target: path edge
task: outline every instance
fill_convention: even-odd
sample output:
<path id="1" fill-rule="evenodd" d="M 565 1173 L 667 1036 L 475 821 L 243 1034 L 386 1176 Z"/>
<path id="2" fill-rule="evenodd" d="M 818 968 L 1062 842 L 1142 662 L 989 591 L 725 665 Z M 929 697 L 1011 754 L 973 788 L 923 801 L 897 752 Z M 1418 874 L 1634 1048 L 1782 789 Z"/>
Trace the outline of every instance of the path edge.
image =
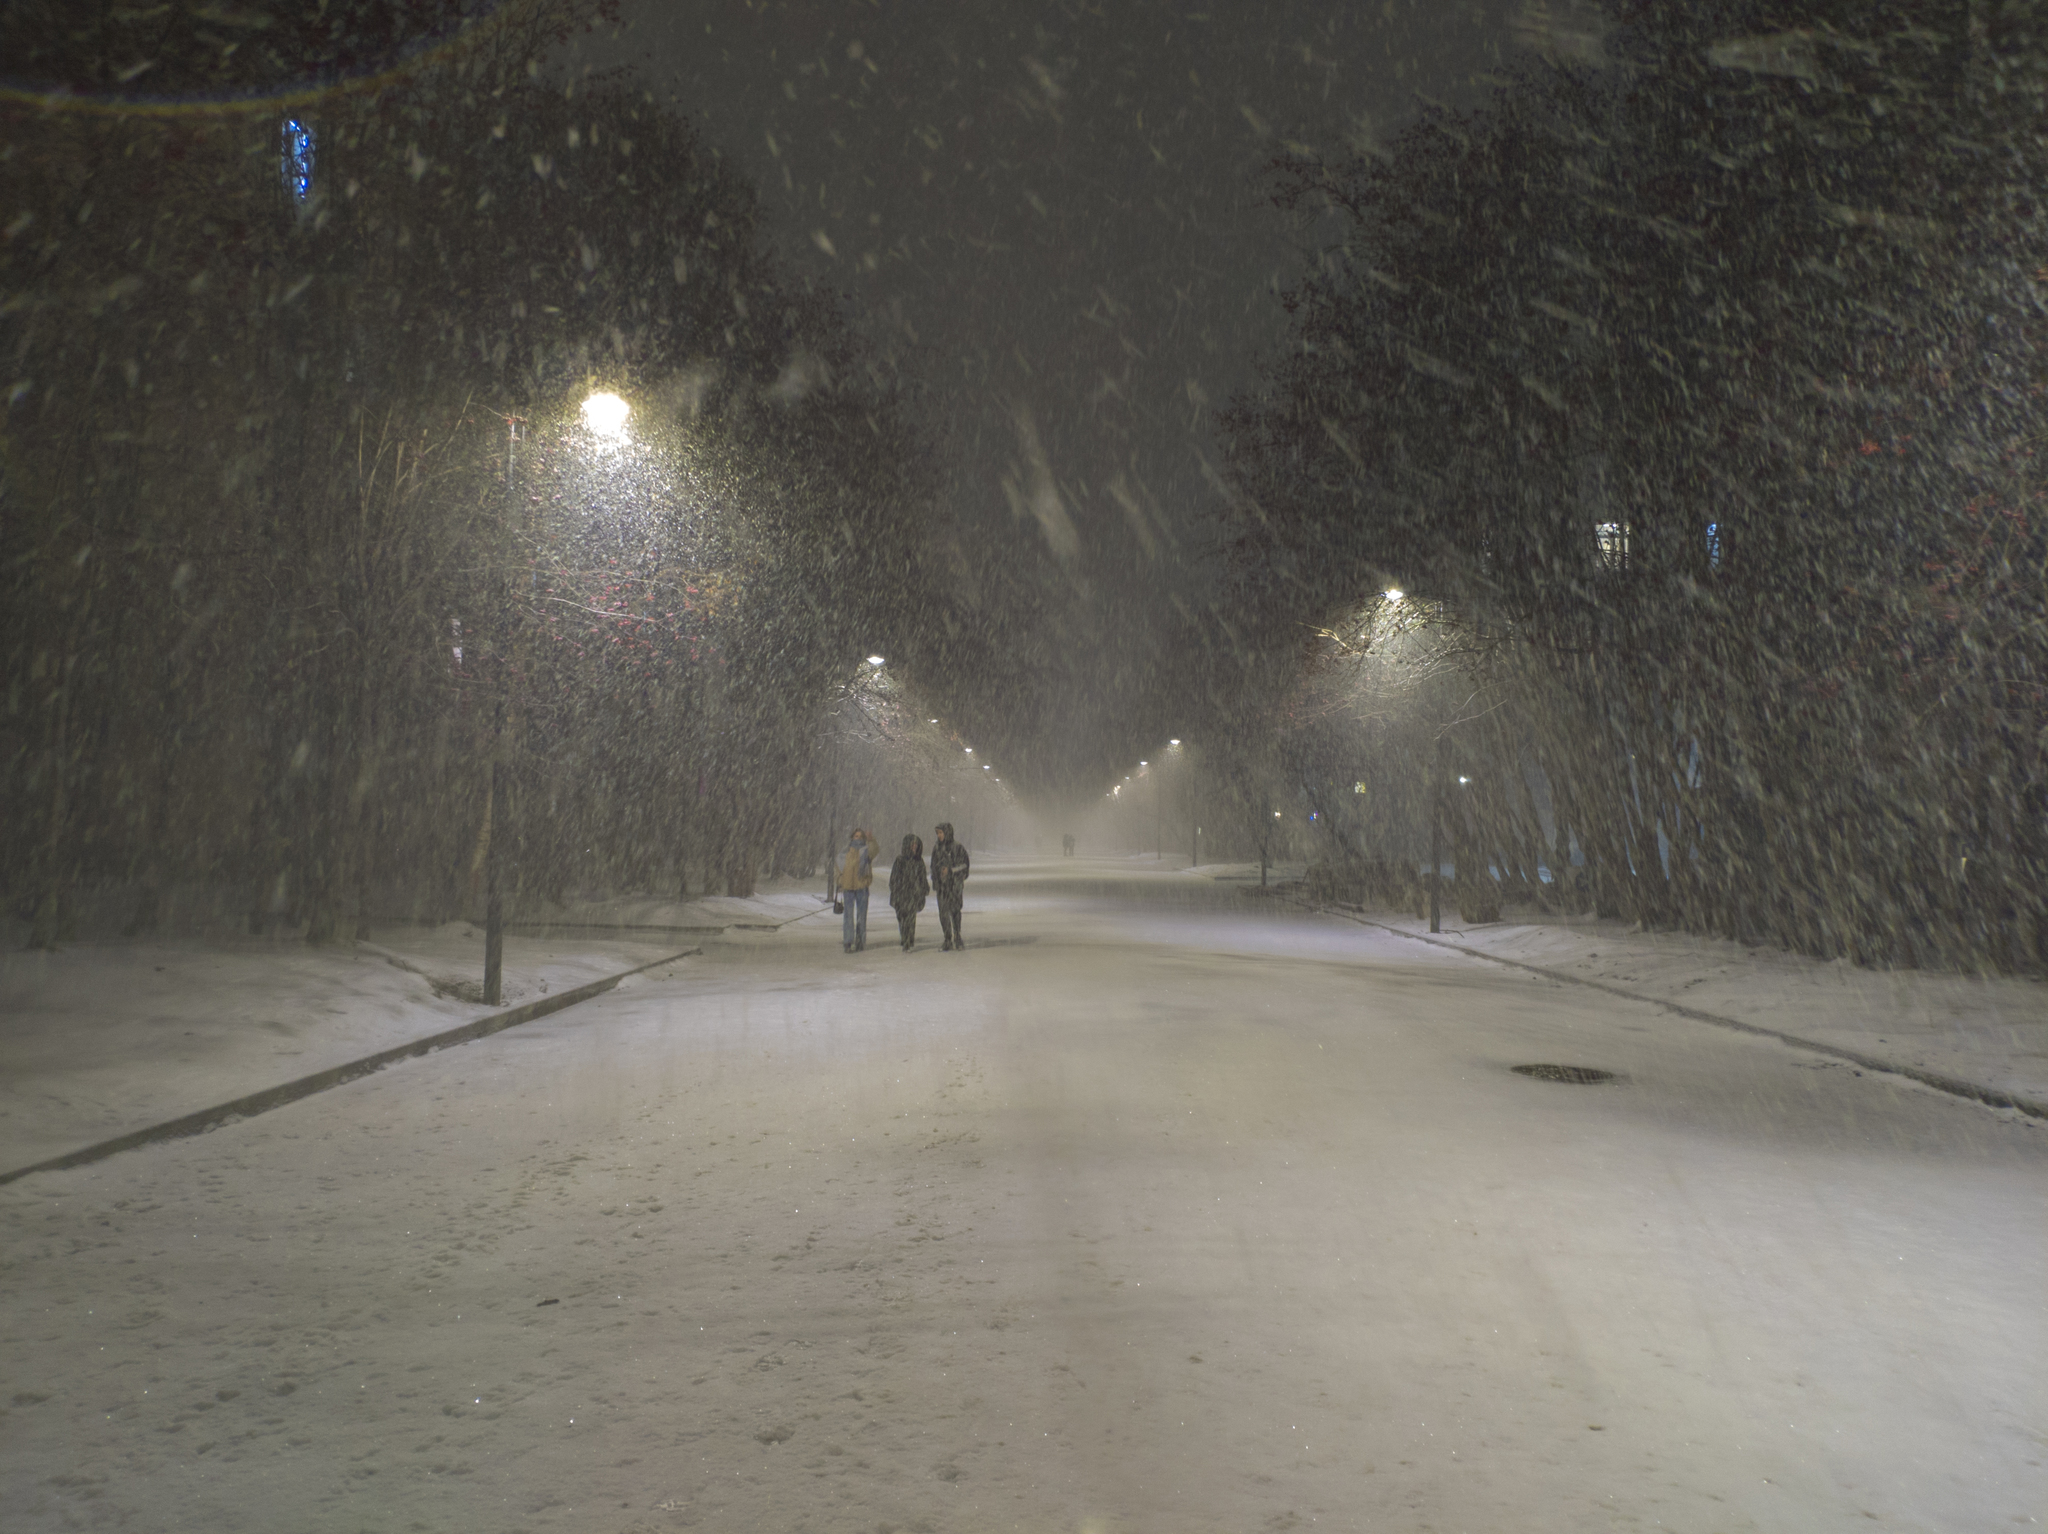
<path id="1" fill-rule="evenodd" d="M 1311 909 L 1464 955 L 1658 1007 L 1695 1021 L 1777 1041 L 1789 1046 L 1833 1057 L 1875 1072 L 1903 1077 L 1939 1091 L 1995 1108 L 2010 1109 L 2037 1120 L 2048 1121 L 2048 1103 L 1926 1069 L 1887 1060 L 1706 1011 L 1583 976 L 1506 957 L 1445 940 L 1439 936 L 1410 932 L 1339 906 L 1304 902 Z"/>
<path id="2" fill-rule="evenodd" d="M 275 1086 L 0 1174 L 0 1187 L 40 1172 L 63 1170 L 96 1162 L 131 1149 L 193 1136 L 280 1108 L 378 1071 L 400 1061 L 481 1039 L 564 1009 L 612 990 L 626 978 L 703 952 L 701 947 L 684 951 L 418 1039 Z"/>

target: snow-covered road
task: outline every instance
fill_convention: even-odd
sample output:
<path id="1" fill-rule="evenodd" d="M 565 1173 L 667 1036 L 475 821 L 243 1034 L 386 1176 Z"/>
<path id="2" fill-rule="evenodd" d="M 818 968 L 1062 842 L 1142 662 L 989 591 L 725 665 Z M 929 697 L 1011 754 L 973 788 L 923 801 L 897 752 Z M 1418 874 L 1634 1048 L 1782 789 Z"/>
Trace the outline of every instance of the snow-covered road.
<path id="1" fill-rule="evenodd" d="M 0 1188 L 0 1524 L 8 1529 L 381 1530 L 1464 1530 L 1994 1530 L 2048 1519 L 2048 1127 L 1634 1004 L 1175 876 L 985 861 L 970 888 L 967 953 L 898 952 L 883 909 L 867 954 L 843 956 L 831 919 L 715 943 L 676 973 L 221 1131 Z M 1530 1062 L 1599 1066 L 1622 1079 L 1583 1087 L 1515 1075 Z"/>

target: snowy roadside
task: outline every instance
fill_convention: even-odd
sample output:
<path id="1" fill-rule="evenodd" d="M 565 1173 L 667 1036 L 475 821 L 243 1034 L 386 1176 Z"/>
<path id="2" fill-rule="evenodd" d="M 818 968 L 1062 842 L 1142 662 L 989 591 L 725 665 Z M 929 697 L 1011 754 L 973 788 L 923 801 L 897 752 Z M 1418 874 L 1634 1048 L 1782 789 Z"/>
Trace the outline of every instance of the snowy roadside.
<path id="1" fill-rule="evenodd" d="M 501 1011 L 481 1004 L 483 936 L 480 924 L 459 920 L 438 927 L 378 926 L 375 941 L 312 947 L 292 936 L 242 937 L 219 931 L 141 939 L 86 938 L 52 953 L 23 951 L 24 931 L 0 931 L 0 1173 L 24 1167 L 442 1033 Z M 771 931 L 828 908 L 810 884 L 778 880 L 750 898 L 711 896 L 688 901 L 582 899 L 549 908 L 510 925 L 505 946 L 503 1008 L 524 1005 L 650 963 L 721 932 Z"/>
<path id="2" fill-rule="evenodd" d="M 292 939 L 197 937 L 79 942 L 54 953 L 15 951 L 0 954 L 0 1173 L 28 1165 L 432 1035 L 500 1011 L 480 1004 L 483 934 L 469 922 L 454 922 L 438 928 L 385 929 L 380 942 L 316 948 Z M 652 936 L 631 941 L 555 940 L 513 934 L 506 939 L 505 1005 L 530 1002 L 659 959 L 685 945 Z"/>
<path id="3" fill-rule="evenodd" d="M 1511 921 L 1466 927 L 1447 919 L 1440 939 L 1457 947 L 1694 1010 L 1879 1062 L 1888 1068 L 1943 1077 L 2037 1104 L 2048 1104 L 2048 984 L 2023 978 L 1981 978 L 1925 971 L 1881 971 L 1680 933 L 1638 931 L 1626 922 L 1585 917 L 1526 923 Z M 1428 938 L 1427 924 L 1405 912 L 1356 910 L 1356 916 L 1412 937 Z"/>
<path id="4" fill-rule="evenodd" d="M 509 922 L 515 931 L 562 935 L 589 932 L 662 932 L 685 935 L 707 935 L 726 930 L 772 930 L 830 909 L 819 879 L 777 879 L 763 881 L 749 898 L 707 894 L 679 901 L 647 896 L 576 898 L 535 911 L 516 912 Z"/>

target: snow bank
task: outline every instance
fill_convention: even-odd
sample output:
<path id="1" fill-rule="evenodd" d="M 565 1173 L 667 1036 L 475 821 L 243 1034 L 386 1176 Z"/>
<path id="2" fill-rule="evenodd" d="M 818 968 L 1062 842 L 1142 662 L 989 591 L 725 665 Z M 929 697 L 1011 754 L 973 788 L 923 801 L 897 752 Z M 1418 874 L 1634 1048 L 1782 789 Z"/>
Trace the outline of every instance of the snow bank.
<path id="1" fill-rule="evenodd" d="M 384 942 L 316 948 L 284 938 L 179 938 L 78 943 L 57 952 L 0 953 L 0 1172 L 24 1166 L 451 1028 L 494 1011 L 481 1004 L 483 931 L 467 922 L 386 935 Z M 646 963 L 684 946 L 661 934 L 630 941 L 559 941 L 513 934 L 505 946 L 504 1003 L 516 1005 Z"/>
<path id="2" fill-rule="evenodd" d="M 1925 971 L 1882 971 L 1681 933 L 1644 932 L 1622 921 L 1586 917 L 1531 923 L 1505 922 L 1461 928 L 1446 919 L 1442 938 L 1465 948 L 1852 1052 L 1904 1069 L 1944 1076 L 2039 1103 L 2048 1102 L 2048 985 L 2021 977 L 1981 978 Z M 1427 924 L 1406 913 L 1365 911 L 1360 916 L 1409 935 L 1427 936 Z"/>

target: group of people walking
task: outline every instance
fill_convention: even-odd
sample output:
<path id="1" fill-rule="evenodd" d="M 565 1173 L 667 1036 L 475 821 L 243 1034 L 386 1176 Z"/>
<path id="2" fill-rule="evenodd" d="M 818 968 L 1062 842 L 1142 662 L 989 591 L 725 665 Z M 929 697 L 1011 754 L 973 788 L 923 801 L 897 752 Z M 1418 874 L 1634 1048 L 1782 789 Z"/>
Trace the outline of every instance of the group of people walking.
<path id="1" fill-rule="evenodd" d="M 939 823 L 927 868 L 922 839 L 907 833 L 889 872 L 888 899 L 897 916 L 901 948 L 907 952 L 915 946 L 917 916 L 931 895 L 937 898 L 945 952 L 964 948 L 960 926 L 964 887 L 971 867 L 968 852 L 955 837 L 951 823 Z M 843 948 L 847 953 L 864 950 L 870 890 L 874 879 L 875 842 L 864 829 L 856 828 L 834 869 L 834 901 L 843 911 Z"/>

